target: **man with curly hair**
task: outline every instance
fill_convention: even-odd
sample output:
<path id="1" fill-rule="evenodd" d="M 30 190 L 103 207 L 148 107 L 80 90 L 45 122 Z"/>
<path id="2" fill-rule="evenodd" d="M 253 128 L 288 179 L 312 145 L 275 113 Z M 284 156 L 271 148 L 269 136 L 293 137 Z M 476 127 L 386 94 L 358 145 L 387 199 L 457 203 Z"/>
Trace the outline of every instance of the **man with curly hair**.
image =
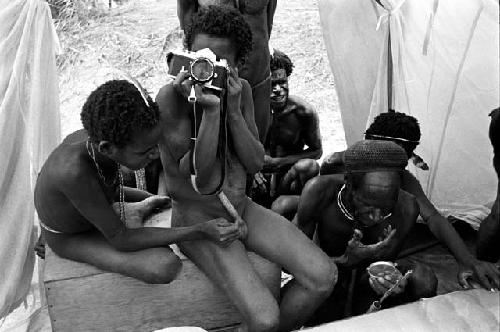
<path id="1" fill-rule="evenodd" d="M 500 250 L 498 246 L 500 242 L 500 108 L 497 108 L 490 113 L 491 119 L 489 134 L 490 140 L 493 147 L 494 156 L 493 160 L 493 164 L 499 180 L 496 199 L 492 207 L 490 215 L 482 222 L 478 232 L 477 251 L 477 257 L 491 262 L 497 262 L 500 258 Z"/>
<path id="2" fill-rule="evenodd" d="M 240 230 L 240 238 L 225 248 L 204 240 L 189 241 L 179 244 L 182 251 L 219 287 L 223 290 L 242 315 L 244 323 L 241 329 L 252 331 L 287 331 L 300 328 L 314 310 L 330 293 L 333 288 L 336 276 L 336 267 L 317 246 L 287 220 L 275 213 L 258 205 L 246 196 L 246 175 L 261 170 L 264 158 L 264 149 L 258 138 L 250 84 L 238 76 L 238 69 L 245 57 L 247 48 L 238 42 L 240 36 L 251 35 L 251 31 L 243 16 L 236 10 L 226 7 L 208 6 L 195 13 L 185 35 L 186 43 L 190 51 L 196 52 L 207 48 L 214 52 L 218 59 L 226 59 L 230 69 L 224 94 L 218 95 L 210 89 L 189 79 L 189 73 L 181 71 L 173 82 L 163 87 L 157 97 L 163 129 L 160 150 L 166 178 L 167 189 L 173 203 L 172 220 L 173 225 L 182 227 L 194 225 L 205 220 L 221 217 L 233 219 Z M 257 254 L 287 270 L 296 278 L 283 288 L 279 303 L 248 259 L 247 250 Z M 227 148 L 223 141 L 220 136 L 227 137 Z M 220 118 L 223 113 L 227 114 L 226 120 Z M 213 190 L 220 186 L 222 191 Z"/>
<path id="3" fill-rule="evenodd" d="M 386 300 L 382 304 L 384 308 L 435 295 L 437 284 L 436 276 L 430 268 L 417 262 L 404 259 L 397 261 L 399 271 L 385 272 L 375 275 L 368 274 L 366 268 L 372 263 L 379 261 L 390 261 L 395 262 L 403 244 L 408 238 L 415 223 L 419 212 L 416 198 L 401 189 L 401 176 L 407 164 L 406 152 L 394 142 L 375 140 L 364 140 L 354 144 L 344 152 L 346 174 L 321 175 L 310 180 L 304 188 L 294 222 L 311 239 L 316 230 L 319 245 L 336 263 L 339 268 L 339 276 L 337 284 L 332 294 L 320 307 L 308 323 L 311 326 L 343 318 L 349 313 L 357 315 L 367 312 L 371 304 L 391 289 Z M 344 307 L 347 298 L 351 299 L 352 308 Z M 402 279 L 402 275 L 412 269 L 408 279 Z"/>
<path id="4" fill-rule="evenodd" d="M 493 264 L 478 260 L 470 253 L 465 244 L 457 232 L 446 218 L 442 216 L 426 195 L 418 179 L 406 169 L 402 177 L 401 189 L 415 196 L 419 207 L 420 215 L 436 238 L 449 248 L 459 265 L 458 281 L 465 288 L 471 287 L 468 280 L 472 275 L 485 288 L 489 290 L 500 287 L 500 273 Z M 394 142 L 404 149 L 409 159 L 414 155 L 414 150 L 418 146 L 421 135 L 419 123 L 416 118 L 403 113 L 391 111 L 377 116 L 365 133 L 365 139 L 386 140 Z M 320 169 L 320 174 L 333 174 L 343 172 L 344 167 L 343 152 L 337 152 L 325 159 Z"/>
<path id="5" fill-rule="evenodd" d="M 277 5 L 277 0 L 177 0 L 177 13 L 180 23 L 181 28 L 186 31 L 192 21 L 194 15 L 201 9 L 211 5 L 224 6 L 228 6 L 239 11 L 249 25 L 253 36 L 252 41 L 246 40 L 246 47 L 251 48 L 244 65 L 240 68 L 239 75 L 250 83 L 252 90 L 252 94 L 255 112 L 255 120 L 257 127 L 260 141 L 264 143 L 270 124 L 270 120 L 269 91 L 271 90 L 270 81 L 269 56 L 269 47 L 268 45 L 272 28 L 274 15 Z"/>
<path id="6" fill-rule="evenodd" d="M 271 125 L 265 145 L 266 151 L 262 173 L 257 173 L 255 177 L 253 194 L 252 198 L 261 204 L 268 207 L 272 205 L 273 210 L 283 215 L 293 218 L 298 202 L 298 198 L 305 182 L 319 173 L 319 166 L 315 160 L 319 159 L 322 154 L 322 145 L 319 127 L 319 118 L 313 106 L 297 96 L 289 95 L 288 79 L 293 70 L 293 64 L 290 58 L 284 53 L 275 49 L 270 61 L 272 90 L 270 95 L 272 116 Z"/>
<path id="7" fill-rule="evenodd" d="M 138 201 L 136 213 L 139 217 L 146 216 L 155 209 L 169 203 L 169 198 L 154 196 L 146 192 L 124 187 L 120 164 L 132 170 L 138 170 L 159 157 L 158 142 L 161 134 L 160 130 L 158 106 L 149 96 L 144 95 L 131 83 L 121 80 L 107 81 L 91 93 L 83 106 L 81 117 L 84 128 L 69 135 L 49 156 L 39 174 L 36 184 L 34 200 L 43 235 L 49 247 L 59 256 L 93 265 L 104 270 L 119 273 L 151 283 L 169 283 L 179 274 L 181 262 L 168 245 L 182 241 L 205 239 L 228 245 L 238 234 L 236 226 L 221 218 L 181 228 L 144 228 L 130 229 L 126 226 L 132 217 L 125 209 L 125 201 Z M 118 214 L 112 206 L 113 202 L 118 206 Z"/>

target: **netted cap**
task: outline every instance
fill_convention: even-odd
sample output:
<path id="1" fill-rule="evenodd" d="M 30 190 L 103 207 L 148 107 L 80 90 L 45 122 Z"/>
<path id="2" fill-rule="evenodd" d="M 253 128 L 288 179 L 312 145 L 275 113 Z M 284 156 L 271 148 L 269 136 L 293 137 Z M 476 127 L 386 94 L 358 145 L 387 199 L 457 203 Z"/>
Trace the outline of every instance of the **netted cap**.
<path id="1" fill-rule="evenodd" d="M 384 171 L 400 171 L 404 170 L 408 162 L 408 157 L 404 149 L 392 141 L 372 140 L 362 140 L 354 144 L 347 149 L 344 154 L 344 164 L 347 172 L 361 172 Z"/>

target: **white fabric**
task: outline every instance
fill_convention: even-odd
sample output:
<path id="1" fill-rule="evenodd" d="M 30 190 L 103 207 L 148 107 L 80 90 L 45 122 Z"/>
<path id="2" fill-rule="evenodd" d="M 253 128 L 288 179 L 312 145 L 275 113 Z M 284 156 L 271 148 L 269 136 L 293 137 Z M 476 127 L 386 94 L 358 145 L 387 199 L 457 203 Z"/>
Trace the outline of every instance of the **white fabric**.
<path id="1" fill-rule="evenodd" d="M 48 4 L 40 0 L 0 0 L 0 140 L 1 144 L 0 177 L 0 317 L 4 316 L 16 308 L 23 300 L 30 289 L 34 264 L 33 245 L 37 235 L 34 223 L 33 189 L 37 173 L 48 155 L 60 141 L 60 132 L 58 82 L 55 55 L 58 44 Z"/>
<path id="2" fill-rule="evenodd" d="M 374 117 L 388 108 L 387 74 L 388 70 L 388 36 L 390 32 L 393 71 L 392 108 L 416 117 L 421 124 L 422 140 L 416 152 L 431 166 L 429 171 L 410 169 L 416 174 L 428 196 L 438 207 L 459 210 L 478 207 L 494 199 L 498 182 L 492 166 L 492 149 L 488 138 L 489 112 L 499 106 L 499 6 L 496 0 L 421 0 L 417 1 L 383 0 L 384 9 L 373 0 L 319 0 L 319 7 L 325 42 L 335 81 L 348 146 L 362 138 L 364 131 Z"/>

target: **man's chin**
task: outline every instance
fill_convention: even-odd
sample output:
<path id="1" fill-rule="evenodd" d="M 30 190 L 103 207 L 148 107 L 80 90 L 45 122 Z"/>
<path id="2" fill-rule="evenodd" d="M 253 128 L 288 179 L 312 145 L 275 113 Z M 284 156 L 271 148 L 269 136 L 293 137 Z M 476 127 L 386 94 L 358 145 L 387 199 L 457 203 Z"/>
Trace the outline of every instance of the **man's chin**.
<path id="1" fill-rule="evenodd" d="M 281 101 L 273 101 L 271 100 L 270 104 L 271 108 L 276 109 L 280 109 L 285 107 L 286 105 L 286 99 L 285 99 Z"/>

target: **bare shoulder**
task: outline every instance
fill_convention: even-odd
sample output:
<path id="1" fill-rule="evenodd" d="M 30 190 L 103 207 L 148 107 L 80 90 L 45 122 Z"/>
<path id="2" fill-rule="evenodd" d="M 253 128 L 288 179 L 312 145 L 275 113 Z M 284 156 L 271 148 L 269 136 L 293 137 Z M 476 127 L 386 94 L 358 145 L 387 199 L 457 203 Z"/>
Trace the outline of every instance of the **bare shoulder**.
<path id="1" fill-rule="evenodd" d="M 324 203 L 329 203 L 333 197 L 335 197 L 337 190 L 344 182 L 343 175 L 333 174 L 335 175 L 323 175 L 317 176 L 309 180 L 304 187 L 303 191 L 301 195 L 301 199 L 317 202 L 316 206 L 319 207 L 324 205 Z"/>
<path id="2" fill-rule="evenodd" d="M 312 117 L 316 118 L 318 116 L 316 111 L 314 107 L 308 102 L 302 98 L 294 95 L 290 95 L 287 102 L 294 106 L 295 111 L 298 116 L 306 117 L 310 118 Z"/>
<path id="3" fill-rule="evenodd" d="M 415 219 L 418 217 L 420 209 L 417 200 L 415 196 L 408 192 L 404 190 L 400 190 L 398 201 L 399 204 L 403 214 Z"/>
<path id="4" fill-rule="evenodd" d="M 175 90 L 172 81 L 162 87 L 159 91 L 156 97 L 156 102 L 158 105 L 160 113 L 160 117 L 167 113 L 170 113 L 172 109 L 177 106 L 177 94 Z"/>

